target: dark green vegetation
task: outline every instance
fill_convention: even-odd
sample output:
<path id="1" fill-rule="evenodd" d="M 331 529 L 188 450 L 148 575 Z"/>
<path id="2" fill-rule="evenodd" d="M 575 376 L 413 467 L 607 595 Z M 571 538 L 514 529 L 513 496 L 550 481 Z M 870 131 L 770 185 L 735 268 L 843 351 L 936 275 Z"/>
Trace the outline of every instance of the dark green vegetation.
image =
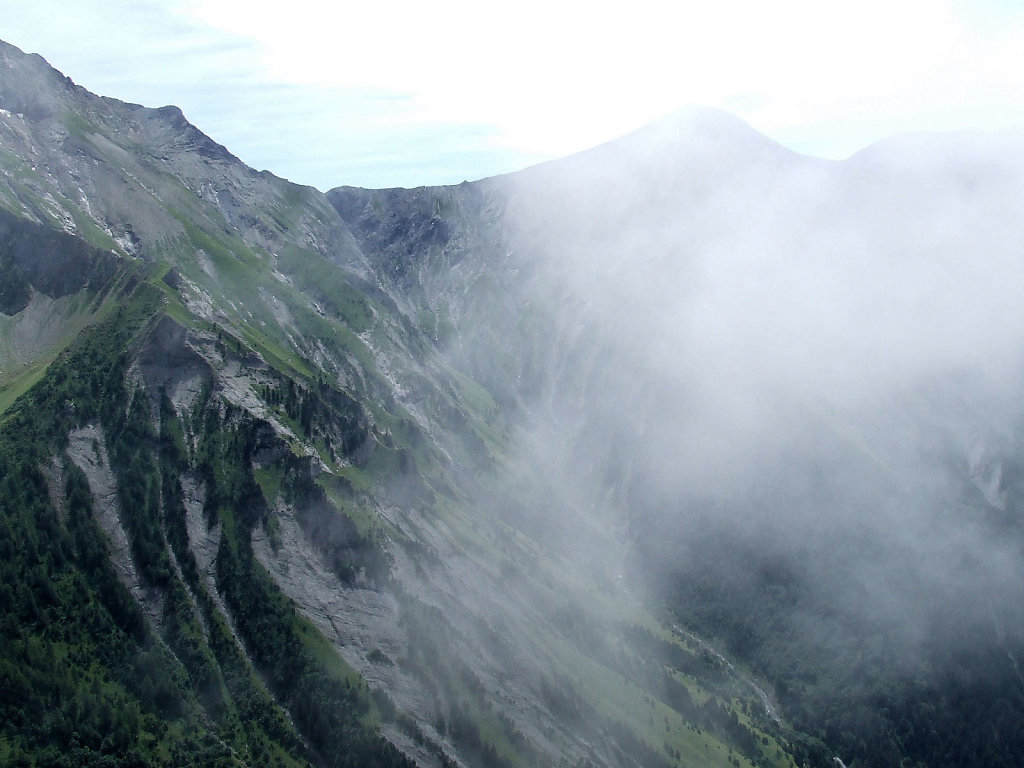
<path id="1" fill-rule="evenodd" d="M 45 377 L 6 414 L 0 449 L 5 476 L 0 489 L 3 633 L 0 752 L 4 764 L 75 765 L 304 765 L 405 765 L 409 762 L 373 732 L 374 705 L 364 684 L 335 656 L 254 561 L 245 535 L 267 508 L 243 455 L 251 446 L 252 423 L 225 425 L 211 402 L 192 415 L 198 467 L 209 476 L 208 524 L 220 523 L 222 532 L 216 579 L 238 620 L 237 639 L 212 601 L 188 545 L 180 476 L 188 467 L 185 425 L 164 394 L 155 405 L 141 389 L 128 393 L 124 376 L 140 332 L 153 323 L 161 300 L 158 290 L 144 282 L 127 291 L 116 314 L 85 332 L 51 365 Z M 108 542 L 93 513 L 94 500 L 85 473 L 65 454 L 68 433 L 97 421 L 110 437 L 108 446 L 92 446 L 98 456 L 107 455 L 116 482 L 131 554 L 147 597 L 139 604 L 115 573 Z M 145 608 L 157 610 L 156 628 L 142 613 Z M 159 410 L 159 430 L 151 419 L 154 404 Z"/>

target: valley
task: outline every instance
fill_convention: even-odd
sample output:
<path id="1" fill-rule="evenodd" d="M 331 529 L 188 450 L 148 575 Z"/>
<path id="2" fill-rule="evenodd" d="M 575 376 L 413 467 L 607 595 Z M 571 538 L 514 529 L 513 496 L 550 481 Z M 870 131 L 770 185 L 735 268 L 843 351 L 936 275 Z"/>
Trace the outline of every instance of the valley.
<path id="1" fill-rule="evenodd" d="M 92 95 L 36 57 L 0 42 L 0 764 L 36 766 L 650 766 L 1017 765 L 1024 747 L 1024 689 L 1014 660 L 1024 653 L 1021 411 L 1016 401 L 1024 327 L 1013 275 L 1023 234 L 1012 203 L 1024 188 L 1023 136 L 936 139 L 917 155 L 885 142 L 841 164 L 794 155 L 728 115 L 695 109 L 582 155 L 451 188 L 313 190 L 247 167 L 172 107 L 153 109 Z"/>

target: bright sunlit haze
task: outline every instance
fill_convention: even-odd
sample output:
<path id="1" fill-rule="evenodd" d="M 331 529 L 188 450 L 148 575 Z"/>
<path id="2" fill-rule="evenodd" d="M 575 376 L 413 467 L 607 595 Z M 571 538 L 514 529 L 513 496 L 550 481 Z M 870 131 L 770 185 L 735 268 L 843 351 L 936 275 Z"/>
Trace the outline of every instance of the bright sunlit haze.
<path id="1" fill-rule="evenodd" d="M 1024 124 L 1024 13 L 1017 3 L 913 0 L 824 3 L 795 0 L 767 4 L 735 0 L 714 4 L 689 2 L 669 6 L 649 0 L 600 8 L 581 2 L 548 3 L 534 0 L 503 6 L 455 0 L 428 4 L 397 1 L 355 4 L 297 0 L 288 4 L 218 0 L 40 2 L 1 1 L 4 38 L 26 51 L 37 53 L 91 91 L 150 106 L 179 105 L 188 119 L 254 167 L 325 190 L 341 184 L 374 187 L 456 183 L 510 171 L 600 144 L 692 104 L 725 109 L 791 149 L 816 156 L 843 158 L 885 136 L 905 131 L 993 128 Z"/>

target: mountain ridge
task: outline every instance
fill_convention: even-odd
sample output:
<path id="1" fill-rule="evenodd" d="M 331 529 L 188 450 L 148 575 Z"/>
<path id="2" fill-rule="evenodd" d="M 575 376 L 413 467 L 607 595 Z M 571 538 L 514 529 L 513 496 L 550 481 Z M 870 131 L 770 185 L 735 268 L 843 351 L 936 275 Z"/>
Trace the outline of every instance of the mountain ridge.
<path id="1" fill-rule="evenodd" d="M 940 162 L 925 196 L 899 168 L 815 161 L 781 149 L 740 123 L 699 112 L 712 138 L 668 155 L 641 133 L 578 157 L 463 185 L 386 190 L 332 189 L 326 195 L 251 169 L 190 126 L 177 108 L 137 109 L 87 95 L 48 70 L 44 101 L 58 106 L 35 121 L 0 112 L 0 203 L 32 236 L 21 258 L 72 264 L 58 230 L 115 259 L 111 280 L 79 283 L 40 364 L 11 364 L 0 426 L 5 686 L 0 761 L 119 764 L 454 765 L 833 765 L 836 754 L 851 764 L 1014 764 L 1023 706 L 1006 662 L 1021 645 L 1020 591 L 1009 576 L 1020 559 L 1019 415 L 1012 398 L 1018 335 L 1010 269 L 1014 263 L 1013 164 L 1000 182 L 979 171 L 971 198 Z M 974 272 L 959 225 L 969 224 L 990 272 Z M 29 326 L 18 296 L 0 330 Z M 3 64 L 0 95 L 21 85 Z M 23 702 L 56 714 L 33 724 Z M 715 136 L 743 136 L 741 152 Z"/>
<path id="2" fill-rule="evenodd" d="M 4 204 L 16 214 L 79 235 L 118 255 L 127 277 L 104 314 L 51 350 L 53 361 L 4 414 L 5 441 L 21 433 L 32 447 L 8 475 L 50 490 L 32 503 L 56 505 L 57 545 L 67 548 L 60 508 L 103 557 L 82 563 L 57 552 L 40 567 L 41 585 L 55 567 L 82 573 L 87 597 L 106 606 L 103 621 L 131 627 L 124 652 L 138 670 L 126 675 L 101 664 L 63 697 L 79 702 L 88 686 L 115 689 L 118 715 L 148 723 L 128 752 L 123 729 L 108 743 L 95 722 L 60 709 L 39 727 L 27 727 L 16 702 L 5 710 L 3 759 L 162 762 L 168 754 L 209 762 L 259 764 L 267 754 L 286 764 L 342 765 L 360 759 L 398 765 L 405 758 L 372 735 L 379 730 L 406 755 L 425 765 L 558 763 L 562 759 L 661 764 L 653 726 L 640 718 L 643 685 L 627 682 L 626 667 L 604 644 L 585 649 L 601 632 L 637 621 L 662 634 L 653 619 L 632 609 L 606 626 L 575 611 L 569 620 L 557 619 L 569 592 L 590 591 L 550 551 L 471 503 L 493 480 L 478 472 L 505 460 L 503 418 L 488 393 L 435 355 L 424 319 L 389 280 L 379 280 L 334 209 L 317 193 L 240 167 L 232 155 L 206 151 L 176 110 L 134 110 L 72 90 L 75 110 L 39 112 L 39 122 L 5 113 Z M 63 614 L 80 655 L 58 661 L 71 671 L 92 645 L 71 596 L 55 587 L 56 603 L 20 618 L 11 650 L 29 643 L 52 649 L 50 622 Z M 721 694 L 709 694 L 707 722 L 717 735 L 688 731 L 678 711 L 650 701 L 675 728 L 661 740 L 688 753 L 713 747 L 724 765 L 727 719 L 716 703 L 732 683 L 725 679 Z M 5 531 L 34 532 L 39 524 L 16 494 L 4 497 Z M 595 689 L 619 686 L 621 697 L 605 701 Z M 502 581 L 518 587 L 498 600 Z M 4 570 L 12 588 L 18 588 L 16 571 Z M 57 419 L 37 428 L 43 412 Z"/>

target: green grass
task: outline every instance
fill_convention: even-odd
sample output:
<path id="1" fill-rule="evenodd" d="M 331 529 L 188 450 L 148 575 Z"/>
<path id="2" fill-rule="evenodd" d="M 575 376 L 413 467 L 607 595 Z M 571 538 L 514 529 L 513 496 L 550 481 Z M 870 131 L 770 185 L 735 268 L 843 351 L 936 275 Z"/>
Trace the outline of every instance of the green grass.
<path id="1" fill-rule="evenodd" d="M 278 498 L 285 471 L 284 463 L 278 462 L 266 468 L 254 468 L 254 475 L 269 506 L 273 506 Z"/>
<path id="2" fill-rule="evenodd" d="M 354 688 L 365 688 L 365 683 L 357 672 L 341 658 L 337 650 L 309 620 L 299 614 L 296 620 L 298 633 L 302 643 L 325 674 L 342 683 L 347 683 Z"/>
<path id="3" fill-rule="evenodd" d="M 49 365 L 57 357 L 57 351 L 50 355 L 26 366 L 9 379 L 6 379 L 0 390 L 0 416 L 5 413 L 10 406 L 41 379 Z M 0 421 L 0 427 L 4 422 Z"/>
<path id="4" fill-rule="evenodd" d="M 380 519 L 370 503 L 362 493 L 356 494 L 351 484 L 342 480 L 340 475 L 334 475 L 327 473 L 323 473 L 317 477 L 316 482 L 324 491 L 328 498 L 340 512 L 350 519 L 355 525 L 360 535 L 373 540 L 379 535 L 381 523 Z"/>
<path id="5" fill-rule="evenodd" d="M 87 138 L 88 136 L 99 132 L 99 128 L 92 122 L 84 117 L 79 112 L 68 110 L 62 112 L 60 119 L 62 123 L 67 127 L 72 136 L 81 139 Z"/>
<path id="6" fill-rule="evenodd" d="M 294 285 L 300 290 L 316 299 L 323 307 L 327 314 L 340 320 L 354 333 L 362 333 L 370 328 L 373 317 L 370 302 L 363 292 L 353 287 L 340 268 L 315 252 L 295 247 L 285 247 L 278 256 L 277 265 L 279 270 L 293 280 Z"/>

